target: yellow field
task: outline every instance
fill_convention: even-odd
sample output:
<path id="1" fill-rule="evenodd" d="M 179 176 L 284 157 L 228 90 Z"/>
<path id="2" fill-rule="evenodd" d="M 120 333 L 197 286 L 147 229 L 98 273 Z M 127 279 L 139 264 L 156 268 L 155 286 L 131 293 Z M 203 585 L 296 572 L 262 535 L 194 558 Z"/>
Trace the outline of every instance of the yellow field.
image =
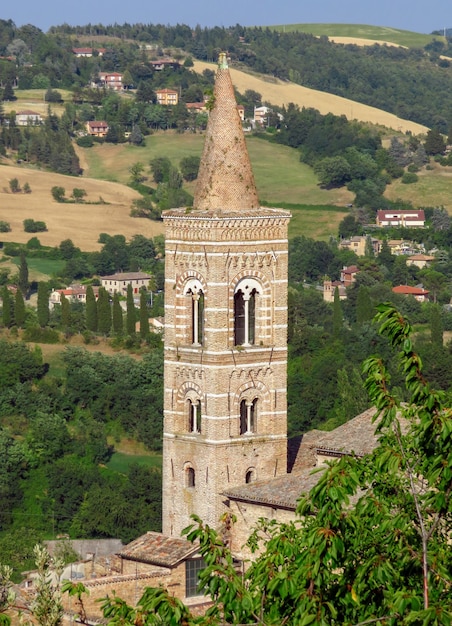
<path id="1" fill-rule="evenodd" d="M 426 133 L 428 128 L 420 124 L 401 119 L 394 115 L 376 108 L 324 92 L 311 89 L 287 81 L 285 82 L 275 78 L 271 79 L 250 74 L 231 68 L 230 70 L 232 81 L 237 90 L 242 93 L 248 89 L 254 90 L 262 95 L 262 99 L 278 106 L 286 105 L 292 102 L 302 107 L 315 108 L 322 114 L 332 113 L 336 115 L 344 115 L 349 119 L 354 119 L 364 122 L 368 122 L 402 132 L 409 131 L 416 135 Z M 206 69 L 215 70 L 216 64 L 194 61 L 194 70 L 201 73 Z"/>
<path id="2" fill-rule="evenodd" d="M 329 36 L 328 39 L 333 42 L 339 44 L 353 44 L 359 46 L 371 46 L 376 44 L 381 45 L 385 45 L 395 47 L 407 47 L 390 41 L 385 41 L 375 40 L 357 37 L 341 36 Z"/>
<path id="3" fill-rule="evenodd" d="M 140 198 L 137 192 L 121 184 L 86 178 L 79 178 L 14 166 L 0 166 L 0 220 L 10 223 L 12 231 L 8 233 L 0 233 L 0 241 L 25 243 L 34 235 L 23 231 L 23 220 L 29 218 L 46 223 L 48 231 L 36 234 L 42 245 L 55 246 L 65 239 L 69 238 L 84 251 L 100 250 L 101 246 L 97 241 L 100 233 L 123 234 L 128 240 L 137 232 L 151 238 L 163 232 L 163 224 L 146 219 L 132 218 L 129 214 L 133 198 Z M 86 202 L 98 202 L 101 197 L 107 204 L 62 204 L 54 201 L 50 191 L 53 186 L 63 186 L 68 198 L 75 187 L 85 189 L 87 193 Z M 27 181 L 33 191 L 28 195 L 10 193 L 9 182 L 12 178 L 17 178 L 22 187 Z"/>

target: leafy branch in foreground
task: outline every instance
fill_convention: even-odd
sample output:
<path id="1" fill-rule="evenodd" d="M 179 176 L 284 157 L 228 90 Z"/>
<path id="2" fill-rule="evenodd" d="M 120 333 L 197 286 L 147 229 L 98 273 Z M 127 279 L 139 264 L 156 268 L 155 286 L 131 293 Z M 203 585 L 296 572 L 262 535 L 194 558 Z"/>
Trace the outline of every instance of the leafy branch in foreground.
<path id="1" fill-rule="evenodd" d="M 195 517 L 193 525 L 184 531 L 190 541 L 197 541 L 206 566 L 200 575 L 200 587 L 211 597 L 212 605 L 203 617 L 194 617 L 189 610 L 163 590 L 147 590 L 134 610 L 118 599 L 107 600 L 103 607 L 109 624 L 182 624 L 187 625 L 254 624 L 263 626 L 354 625 L 380 624 L 385 626 L 452 625 L 452 497 L 452 415 L 445 395 L 432 390 L 422 375 L 422 363 L 412 347 L 410 325 L 391 305 L 379 305 L 376 320 L 382 333 L 397 352 L 398 365 L 404 378 L 404 389 L 393 389 L 388 372 L 381 358 L 371 357 L 365 361 L 366 388 L 377 409 L 375 420 L 380 443 L 371 455 L 360 458 L 348 456 L 326 465 L 315 487 L 300 499 L 295 520 L 285 524 L 262 518 L 247 542 L 255 557 L 243 571 L 238 569 L 228 546 L 231 518 L 224 519 L 228 531 L 217 533 Z"/>

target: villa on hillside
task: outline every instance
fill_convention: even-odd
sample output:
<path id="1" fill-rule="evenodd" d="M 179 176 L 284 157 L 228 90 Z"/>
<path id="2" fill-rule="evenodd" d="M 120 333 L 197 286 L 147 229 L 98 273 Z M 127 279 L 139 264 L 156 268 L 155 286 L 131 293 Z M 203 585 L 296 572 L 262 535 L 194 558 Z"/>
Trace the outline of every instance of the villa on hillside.
<path id="1" fill-rule="evenodd" d="M 104 121 L 88 121 L 86 124 L 86 129 L 89 135 L 97 137 L 104 137 L 107 135 L 109 128 L 108 124 Z"/>
<path id="2" fill-rule="evenodd" d="M 23 110 L 16 113 L 15 120 L 17 126 L 21 126 L 40 125 L 42 122 L 42 116 L 38 113 L 31 110 Z"/>
<path id="3" fill-rule="evenodd" d="M 139 294 L 142 288 L 149 289 L 153 278 L 152 275 L 142 272 L 130 272 L 126 273 L 118 273 L 111 275 L 101 277 L 101 281 L 102 287 L 111 294 L 118 292 L 121 295 L 126 296 L 128 286 L 131 285 L 134 294 Z"/>
<path id="4" fill-rule="evenodd" d="M 418 228 L 425 228 L 425 215 L 423 209 L 406 211 L 382 210 L 377 210 L 376 225 L 380 227 L 395 227 Z"/>
<path id="5" fill-rule="evenodd" d="M 398 285 L 400 286 L 393 287 L 392 290 L 393 293 L 399 294 L 407 296 L 413 296 L 417 301 L 421 302 L 425 302 L 429 300 L 429 291 L 424 289 L 420 286 L 415 287 L 407 285 Z"/>
<path id="6" fill-rule="evenodd" d="M 178 91 L 172 89 L 164 88 L 165 89 L 156 90 L 157 103 L 164 106 L 173 106 L 177 105 L 179 100 L 179 96 Z"/>
<path id="7" fill-rule="evenodd" d="M 49 297 L 49 308 L 53 309 L 55 305 L 61 304 L 61 300 L 63 295 L 69 300 L 73 302 L 80 302 L 84 304 L 86 303 L 86 289 L 87 289 L 85 285 L 72 285 L 64 289 L 52 290 Z M 99 287 L 94 286 L 93 289 L 94 295 L 97 301 L 99 295 Z"/>

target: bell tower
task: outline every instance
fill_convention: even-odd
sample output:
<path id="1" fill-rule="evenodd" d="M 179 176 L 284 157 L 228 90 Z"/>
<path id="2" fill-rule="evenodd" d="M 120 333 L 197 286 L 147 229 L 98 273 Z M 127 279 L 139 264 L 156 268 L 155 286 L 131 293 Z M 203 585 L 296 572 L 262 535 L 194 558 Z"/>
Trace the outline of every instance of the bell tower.
<path id="1" fill-rule="evenodd" d="M 162 215 L 166 226 L 165 295 L 163 482 L 163 534 L 177 536 L 190 522 L 190 515 L 195 513 L 215 528 L 224 509 L 222 492 L 229 487 L 283 475 L 287 470 L 287 413 L 286 409 L 288 224 L 291 214 L 281 209 L 259 207 L 257 193 L 225 54 L 220 54 L 218 68 L 193 207 L 169 210 Z"/>

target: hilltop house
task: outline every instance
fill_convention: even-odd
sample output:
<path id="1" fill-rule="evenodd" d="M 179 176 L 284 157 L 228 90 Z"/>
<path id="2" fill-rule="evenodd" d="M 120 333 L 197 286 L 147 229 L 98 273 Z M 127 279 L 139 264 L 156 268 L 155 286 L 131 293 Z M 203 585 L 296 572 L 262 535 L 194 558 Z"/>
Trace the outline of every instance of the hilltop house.
<path id="1" fill-rule="evenodd" d="M 424 289 L 419 286 L 415 287 L 407 285 L 400 285 L 392 288 L 392 292 L 395 293 L 407 296 L 413 296 L 417 301 L 422 302 L 428 301 L 429 297 L 429 291 Z"/>
<path id="2" fill-rule="evenodd" d="M 18 112 L 15 117 L 16 125 L 21 126 L 40 125 L 42 122 L 42 118 L 40 114 L 31 110 L 24 110 Z"/>
<path id="3" fill-rule="evenodd" d="M 124 89 L 123 82 L 123 74 L 116 72 L 99 72 L 98 76 L 99 78 L 99 85 L 116 91 L 120 91 Z M 95 83 L 93 86 L 97 86 Z"/>
<path id="4" fill-rule="evenodd" d="M 179 99 L 179 95 L 177 91 L 172 89 L 164 88 L 165 89 L 156 90 L 157 103 L 161 105 L 168 106 L 174 106 L 178 104 Z"/>
<path id="5" fill-rule="evenodd" d="M 384 210 L 377 210 L 376 225 L 380 227 L 395 227 L 418 228 L 424 228 L 425 224 L 425 215 L 423 209 L 406 211 Z"/>
<path id="6" fill-rule="evenodd" d="M 86 129 L 89 135 L 97 137 L 104 137 L 107 135 L 109 128 L 108 124 L 104 121 L 87 121 L 86 124 Z"/>
<path id="7" fill-rule="evenodd" d="M 149 290 L 153 276 L 143 272 L 129 272 L 127 273 L 118 273 L 111 275 L 101 277 L 101 281 L 102 287 L 111 294 L 117 292 L 121 295 L 126 296 L 128 285 L 131 285 L 134 294 L 138 294 L 143 287 Z"/>
<path id="8" fill-rule="evenodd" d="M 363 236 L 354 236 L 347 239 L 342 239 L 339 243 L 339 249 L 346 249 L 355 252 L 359 256 L 364 256 L 366 251 L 366 245 L 369 238 L 370 240 L 374 254 L 377 255 L 379 254 L 381 247 L 381 240 L 373 237 Z"/>
<path id="9" fill-rule="evenodd" d="M 49 308 L 53 309 L 55 305 L 61 304 L 62 294 L 69 300 L 73 302 L 80 302 L 84 304 L 86 303 L 86 289 L 87 289 L 85 285 L 72 285 L 64 289 L 52 290 L 52 291 L 49 297 Z M 96 299 L 97 300 L 99 296 L 99 287 L 93 286 L 93 292 Z"/>

